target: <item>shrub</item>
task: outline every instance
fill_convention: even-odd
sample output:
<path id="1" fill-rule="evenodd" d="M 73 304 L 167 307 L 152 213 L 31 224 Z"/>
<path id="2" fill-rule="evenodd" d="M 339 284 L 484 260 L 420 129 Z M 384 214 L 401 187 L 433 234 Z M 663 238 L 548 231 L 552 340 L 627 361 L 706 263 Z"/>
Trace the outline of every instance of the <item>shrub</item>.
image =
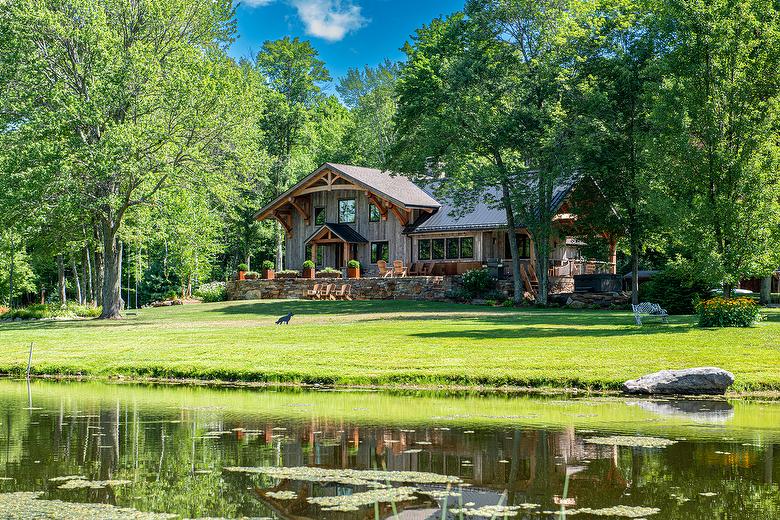
<path id="1" fill-rule="evenodd" d="M 249 270 L 248 264 L 242 263 L 237 265 L 237 271 L 241 271 L 245 272 Z"/>
<path id="2" fill-rule="evenodd" d="M 445 295 L 446 298 L 454 301 L 460 303 L 466 302 L 470 300 L 470 294 L 462 288 L 458 288 L 453 290 L 448 291 Z"/>
<path id="3" fill-rule="evenodd" d="M 310 260 L 305 260 L 302 265 L 302 269 L 313 269 L 316 267 L 315 266 L 314 262 Z"/>
<path id="4" fill-rule="evenodd" d="M 0 318 L 6 319 L 14 319 L 19 318 L 23 320 L 35 319 L 56 318 L 97 317 L 101 312 L 101 307 L 95 307 L 70 303 L 64 306 L 57 304 L 35 304 L 27 307 L 11 310 L 0 316 Z"/>
<path id="5" fill-rule="evenodd" d="M 204 284 L 203 284 L 194 292 L 194 296 L 201 299 L 204 303 L 219 302 L 226 300 L 226 286 L 224 282 L 216 281 Z"/>
<path id="6" fill-rule="evenodd" d="M 276 273 L 276 277 L 279 278 L 295 278 L 300 277 L 300 272 L 296 270 L 288 269 L 284 270 L 278 271 Z"/>
<path id="7" fill-rule="evenodd" d="M 316 272 L 316 277 L 329 278 L 337 278 L 343 276 L 340 270 L 329 267 L 326 267 L 321 270 Z"/>
<path id="8" fill-rule="evenodd" d="M 506 294 L 496 289 L 492 289 L 483 294 L 483 298 L 487 300 L 491 300 L 499 303 L 503 302 L 508 299 Z"/>
<path id="9" fill-rule="evenodd" d="M 759 306 L 754 299 L 746 298 L 730 298 L 716 297 L 710 299 L 699 301 L 696 307 L 699 317 L 699 326 L 704 327 L 749 327 L 756 323 L 760 318 Z"/>
<path id="10" fill-rule="evenodd" d="M 353 269 L 359 269 L 360 267 L 360 263 L 356 260 L 353 259 L 348 262 L 347 267 Z"/>
<path id="11" fill-rule="evenodd" d="M 247 271 L 244 276 L 245 276 L 245 279 L 252 280 L 256 279 L 260 277 L 259 273 L 254 271 Z"/>
<path id="12" fill-rule="evenodd" d="M 669 262 L 664 270 L 657 274 L 649 281 L 641 286 L 641 300 L 659 304 L 670 314 L 694 314 L 696 302 L 708 296 L 711 285 L 701 274 L 699 270 L 682 260 Z"/>
<path id="13" fill-rule="evenodd" d="M 262 262 L 262 269 L 265 270 L 273 270 L 275 266 L 274 263 L 268 260 L 266 260 Z"/>
<path id="14" fill-rule="evenodd" d="M 488 269 L 473 269 L 464 273 L 461 278 L 463 289 L 471 298 L 476 298 L 481 297 L 495 290 L 496 279 L 493 277 Z"/>

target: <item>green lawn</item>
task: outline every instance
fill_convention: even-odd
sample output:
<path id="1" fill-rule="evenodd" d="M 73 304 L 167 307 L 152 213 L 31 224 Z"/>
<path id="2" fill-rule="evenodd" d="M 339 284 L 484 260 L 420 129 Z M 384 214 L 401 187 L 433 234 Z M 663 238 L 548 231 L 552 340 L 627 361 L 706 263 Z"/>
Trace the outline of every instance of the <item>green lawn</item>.
<path id="1" fill-rule="evenodd" d="M 404 384 L 500 385 L 615 388 L 626 379 L 661 369 L 713 365 L 735 372 L 738 390 L 780 389 L 780 311 L 767 311 L 767 320 L 750 329 L 698 329 L 692 317 L 673 317 L 670 324 L 651 323 L 636 328 L 629 312 L 509 309 L 437 303 L 391 301 L 353 302 L 267 301 L 208 304 L 142 310 L 120 322 L 95 321 L 0 323 L 0 372 L 20 372 L 25 368 L 30 341 L 35 343 L 33 361 L 35 373 L 177 377 L 231 380 L 383 385 Z M 277 317 L 288 312 L 295 312 L 291 326 L 274 326 Z"/>

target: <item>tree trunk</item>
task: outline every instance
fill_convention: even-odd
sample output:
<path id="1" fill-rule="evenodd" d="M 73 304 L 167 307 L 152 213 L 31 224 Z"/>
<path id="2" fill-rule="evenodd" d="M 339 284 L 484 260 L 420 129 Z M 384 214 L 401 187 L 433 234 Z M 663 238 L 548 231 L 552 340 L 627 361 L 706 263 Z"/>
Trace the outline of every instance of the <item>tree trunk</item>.
<path id="1" fill-rule="evenodd" d="M 95 304 L 95 287 L 93 275 L 93 271 L 91 263 L 90 252 L 88 245 L 85 245 L 84 252 L 85 261 L 87 272 L 86 278 L 88 283 L 88 296 L 90 304 L 94 306 Z"/>
<path id="2" fill-rule="evenodd" d="M 639 274 L 638 276 L 639 268 L 639 244 L 633 239 L 630 246 L 631 252 L 631 261 L 632 267 L 631 280 L 632 304 L 637 305 L 639 304 Z"/>
<path id="3" fill-rule="evenodd" d="M 538 281 L 538 286 L 537 303 L 541 305 L 547 305 L 548 301 L 548 292 L 549 285 L 548 281 L 549 271 L 549 267 L 550 239 L 549 232 L 544 231 L 534 236 L 534 240 L 536 264 L 536 273 Z"/>
<path id="4" fill-rule="evenodd" d="M 124 298 L 123 300 L 122 295 L 122 286 L 121 288 L 122 281 L 123 265 L 124 255 L 124 251 L 123 242 L 119 241 L 118 244 L 119 244 L 118 261 L 119 259 L 118 272 L 119 296 L 119 302 L 120 310 L 124 310 L 125 306 Z"/>
<path id="5" fill-rule="evenodd" d="M 56 257 L 56 260 L 58 272 L 58 286 L 60 305 L 66 305 L 67 301 L 65 272 L 64 263 L 64 259 L 62 254 L 58 254 Z"/>
<path id="6" fill-rule="evenodd" d="M 723 286 L 723 296 L 726 298 L 731 298 L 733 293 L 734 285 L 731 283 L 725 283 Z"/>
<path id="7" fill-rule="evenodd" d="M 282 224 L 276 223 L 277 230 L 276 235 L 276 270 L 278 271 L 283 270 L 283 258 L 285 237 L 284 232 L 281 227 Z"/>
<path id="8" fill-rule="evenodd" d="M 81 279 L 83 280 L 82 285 L 82 304 L 86 305 L 89 300 L 89 290 L 88 292 L 89 281 L 87 277 L 87 269 L 85 255 L 87 250 L 81 250 Z"/>
<path id="9" fill-rule="evenodd" d="M 120 252 L 116 238 L 116 230 L 108 221 L 102 220 L 101 223 L 103 243 L 102 311 L 99 319 L 121 319 L 120 310 L 121 312 L 121 287 L 120 283 L 121 269 L 121 261 L 119 256 Z"/>
<path id="10" fill-rule="evenodd" d="M 760 292 L 760 305 L 769 305 L 771 302 L 771 287 L 772 277 L 768 276 L 761 279 Z"/>
<path id="11" fill-rule="evenodd" d="M 71 254 L 71 268 L 73 272 L 75 286 L 76 292 L 76 300 L 80 305 L 84 303 L 82 297 L 82 292 L 80 280 L 76 263 L 74 258 Z"/>
<path id="12" fill-rule="evenodd" d="M 10 237 L 10 258 L 9 281 L 9 306 L 12 310 L 14 307 L 14 270 L 15 266 L 14 262 L 15 252 L 15 244 L 14 239 L 12 231 L 9 235 Z"/>
<path id="13" fill-rule="evenodd" d="M 502 204 L 504 207 L 507 219 L 508 231 L 508 236 L 510 248 L 510 255 L 512 260 L 513 286 L 514 295 L 513 300 L 516 304 L 522 303 L 524 294 L 520 271 L 519 251 L 518 246 L 516 232 L 516 225 L 511 200 L 508 182 L 505 179 L 502 183 Z"/>

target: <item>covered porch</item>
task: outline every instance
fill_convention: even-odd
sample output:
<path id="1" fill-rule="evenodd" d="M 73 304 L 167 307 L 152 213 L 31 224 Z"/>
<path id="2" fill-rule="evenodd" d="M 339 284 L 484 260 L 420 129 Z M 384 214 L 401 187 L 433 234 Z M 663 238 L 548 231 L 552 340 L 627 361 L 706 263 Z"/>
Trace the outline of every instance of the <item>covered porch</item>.
<path id="1" fill-rule="evenodd" d="M 312 261 L 317 267 L 330 266 L 340 269 L 345 268 L 350 260 L 357 259 L 363 257 L 363 251 L 367 246 L 368 240 L 348 225 L 335 223 L 325 223 L 312 233 L 304 242 L 306 250 L 306 258 Z"/>

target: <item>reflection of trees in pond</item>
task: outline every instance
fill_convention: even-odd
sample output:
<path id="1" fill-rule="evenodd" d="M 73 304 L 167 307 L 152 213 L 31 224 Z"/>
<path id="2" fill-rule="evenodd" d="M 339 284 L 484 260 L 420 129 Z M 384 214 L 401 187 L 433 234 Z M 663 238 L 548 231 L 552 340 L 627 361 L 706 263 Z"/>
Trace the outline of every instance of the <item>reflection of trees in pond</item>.
<path id="1" fill-rule="evenodd" d="M 495 505 L 506 489 L 508 506 L 534 502 L 553 509 L 552 496 L 561 494 L 567 469 L 571 474 L 568 495 L 576 500 L 576 507 L 609 507 L 619 504 L 660 507 L 664 518 L 709 518 L 721 511 L 747 511 L 759 520 L 775 518 L 766 512 L 778 507 L 780 499 L 769 483 L 777 476 L 777 460 L 766 446 L 741 446 L 745 441 L 705 442 L 682 441 L 662 449 L 599 446 L 584 442 L 584 438 L 602 434 L 577 432 L 574 427 L 544 428 L 488 426 L 476 424 L 398 425 L 373 421 L 370 425 L 310 411 L 305 418 L 243 416 L 239 410 L 176 405 L 168 388 L 166 405 L 148 408 L 127 400 L 81 400 L 65 392 L 61 398 L 38 399 L 45 410 L 24 410 L 26 396 L 0 394 L 5 474 L 17 481 L 3 484 L 3 489 L 32 490 L 51 477 L 80 473 L 91 479 L 129 479 L 135 485 L 97 490 L 49 490 L 47 497 L 114 503 L 144 510 L 176 512 L 186 517 L 207 516 L 270 515 L 274 510 L 285 516 L 321 518 L 319 506 L 307 503 L 306 498 L 358 491 L 362 488 L 300 481 L 278 481 L 264 476 L 223 473 L 221 467 L 274 465 L 417 471 L 457 476 L 474 486 L 463 493 L 482 505 Z M 295 500 L 276 500 L 264 494 L 267 489 L 297 492 Z M 396 505 L 398 509 L 436 506 L 430 498 Z M 373 517 L 373 507 L 355 514 Z M 389 513 L 390 506 L 383 504 L 379 513 Z M 716 495 L 704 498 L 698 492 L 712 492 Z M 443 491 L 442 486 L 429 486 L 430 490 Z"/>

